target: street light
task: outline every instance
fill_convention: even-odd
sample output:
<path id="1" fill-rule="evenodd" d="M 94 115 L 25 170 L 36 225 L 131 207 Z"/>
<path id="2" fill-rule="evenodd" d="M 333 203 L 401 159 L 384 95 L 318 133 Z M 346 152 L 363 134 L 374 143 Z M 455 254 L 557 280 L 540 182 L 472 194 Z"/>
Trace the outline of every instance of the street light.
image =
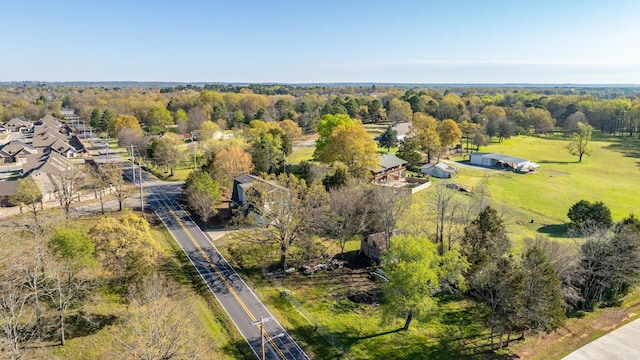
<path id="1" fill-rule="evenodd" d="M 273 317 L 264 318 L 261 316 L 259 320 L 254 321 L 249 324 L 254 325 L 259 325 L 260 330 L 261 348 L 261 359 L 264 360 L 266 359 L 265 354 L 265 344 L 264 333 L 263 324 L 269 321 L 273 320 Z"/>

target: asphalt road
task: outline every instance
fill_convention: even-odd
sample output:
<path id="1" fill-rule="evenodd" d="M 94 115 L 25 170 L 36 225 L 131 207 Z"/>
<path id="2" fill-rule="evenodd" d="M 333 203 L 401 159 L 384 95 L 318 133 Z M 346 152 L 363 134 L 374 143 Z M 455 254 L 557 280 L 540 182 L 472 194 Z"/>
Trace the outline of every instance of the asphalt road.
<path id="1" fill-rule="evenodd" d="M 222 256 L 206 235 L 180 206 L 177 200 L 181 191 L 181 183 L 172 183 L 153 180 L 145 176 L 143 186 L 146 199 L 146 203 L 160 218 L 184 251 L 207 285 L 253 350 L 257 357 L 261 359 L 261 343 L 260 328 L 253 323 L 262 319 L 273 319 L 264 322 L 265 344 L 265 359 L 310 359 L 301 348 L 272 316 L 255 294 L 240 277 Z"/>

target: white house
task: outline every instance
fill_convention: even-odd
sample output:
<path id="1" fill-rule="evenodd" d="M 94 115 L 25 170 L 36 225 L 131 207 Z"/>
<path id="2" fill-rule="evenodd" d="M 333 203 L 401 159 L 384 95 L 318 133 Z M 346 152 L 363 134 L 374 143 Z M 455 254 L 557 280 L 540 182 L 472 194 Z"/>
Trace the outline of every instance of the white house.
<path id="1" fill-rule="evenodd" d="M 437 163 L 432 163 L 426 164 L 420 167 L 421 173 L 426 174 L 438 178 L 450 178 L 454 177 L 457 173 L 457 169 L 444 163 L 441 162 Z"/>

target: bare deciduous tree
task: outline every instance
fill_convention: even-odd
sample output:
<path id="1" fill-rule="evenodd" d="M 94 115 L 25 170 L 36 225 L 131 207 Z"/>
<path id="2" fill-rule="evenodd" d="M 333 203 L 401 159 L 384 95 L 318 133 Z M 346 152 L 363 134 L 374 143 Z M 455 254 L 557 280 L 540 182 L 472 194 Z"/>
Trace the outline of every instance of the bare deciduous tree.
<path id="1" fill-rule="evenodd" d="M 368 187 L 361 183 L 353 181 L 346 186 L 331 190 L 330 195 L 329 210 L 327 215 L 326 228 L 327 232 L 337 239 L 341 249 L 341 253 L 344 254 L 344 249 L 347 241 L 357 235 L 365 232 L 370 221 L 371 211 L 371 203 L 367 201 L 367 193 Z"/>
<path id="2" fill-rule="evenodd" d="M 70 206 L 77 198 L 79 194 L 79 188 L 84 178 L 82 173 L 74 166 L 68 166 L 68 167 L 56 169 L 49 174 L 52 179 L 52 184 L 56 194 L 60 202 L 60 205 L 64 207 L 65 213 L 69 217 Z"/>

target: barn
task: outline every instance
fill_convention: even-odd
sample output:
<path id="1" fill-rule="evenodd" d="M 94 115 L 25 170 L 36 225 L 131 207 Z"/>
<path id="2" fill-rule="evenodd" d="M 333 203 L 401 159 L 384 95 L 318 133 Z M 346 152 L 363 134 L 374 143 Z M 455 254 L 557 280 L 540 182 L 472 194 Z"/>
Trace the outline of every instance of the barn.
<path id="1" fill-rule="evenodd" d="M 529 172 L 539 167 L 538 164 L 529 160 L 511 156 L 495 153 L 484 153 L 478 152 L 470 155 L 470 164 L 473 165 L 488 167 L 503 169 L 508 169 L 519 172 Z"/>

